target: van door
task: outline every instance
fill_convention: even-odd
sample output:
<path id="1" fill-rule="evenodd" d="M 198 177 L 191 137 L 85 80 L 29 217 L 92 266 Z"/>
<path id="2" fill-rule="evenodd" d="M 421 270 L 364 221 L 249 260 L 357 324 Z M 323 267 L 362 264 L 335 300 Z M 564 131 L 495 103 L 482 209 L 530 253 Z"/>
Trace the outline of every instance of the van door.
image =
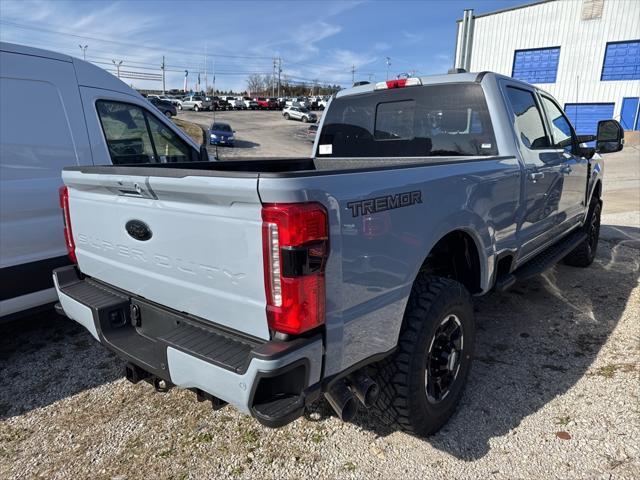
<path id="1" fill-rule="evenodd" d="M 502 81 L 501 85 L 513 120 L 513 127 L 517 138 L 519 149 L 525 168 L 525 174 L 523 182 L 524 208 L 519 221 L 518 232 L 521 260 L 537 251 L 551 240 L 555 234 L 554 228 L 558 221 L 560 202 L 565 188 L 561 162 L 556 149 L 552 147 L 551 140 L 545 124 L 542 110 L 534 90 L 521 83 Z"/>
<path id="2" fill-rule="evenodd" d="M 51 275 L 52 269 L 69 263 L 66 253 L 58 195 L 58 189 L 62 184 L 61 171 L 64 166 L 92 164 L 92 158 L 74 68 L 71 62 L 1 50 L 0 55 L 0 274 L 0 316 L 9 314 L 52 301 L 56 298 Z"/>

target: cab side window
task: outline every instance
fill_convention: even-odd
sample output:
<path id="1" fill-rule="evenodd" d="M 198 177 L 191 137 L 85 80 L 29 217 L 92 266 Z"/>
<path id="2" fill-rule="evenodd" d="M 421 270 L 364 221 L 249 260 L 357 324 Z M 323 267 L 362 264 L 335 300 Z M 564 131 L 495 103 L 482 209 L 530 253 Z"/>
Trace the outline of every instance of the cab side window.
<path id="1" fill-rule="evenodd" d="M 96 106 L 105 137 L 111 159 L 114 165 L 149 163 L 189 162 L 198 160 L 195 150 L 155 117 L 139 106 L 123 102 L 107 101 L 97 101 Z"/>
<path id="2" fill-rule="evenodd" d="M 541 112 L 538 107 L 533 93 L 527 90 L 513 87 L 507 87 L 506 91 L 508 99 L 515 116 L 515 129 L 519 136 L 522 143 L 529 149 L 541 149 L 550 147 L 550 142 L 545 130 Z"/>
<path id="3" fill-rule="evenodd" d="M 560 108 L 549 98 L 543 95 L 542 96 L 542 101 L 551 130 L 553 142 L 553 147 L 562 148 L 571 147 L 573 143 L 573 130 L 567 118 Z"/>

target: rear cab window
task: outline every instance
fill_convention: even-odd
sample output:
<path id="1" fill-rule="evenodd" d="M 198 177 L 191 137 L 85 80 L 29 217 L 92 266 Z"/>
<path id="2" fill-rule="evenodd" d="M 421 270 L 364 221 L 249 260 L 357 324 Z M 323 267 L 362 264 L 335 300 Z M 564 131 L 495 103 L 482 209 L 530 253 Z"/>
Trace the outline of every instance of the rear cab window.
<path id="1" fill-rule="evenodd" d="M 498 151 L 491 121 L 482 87 L 474 83 L 459 83 L 421 86 L 377 91 L 356 95 L 334 98 L 326 115 L 318 143 L 318 154 L 319 158 L 354 157 L 413 157 L 446 156 L 496 156 Z"/>

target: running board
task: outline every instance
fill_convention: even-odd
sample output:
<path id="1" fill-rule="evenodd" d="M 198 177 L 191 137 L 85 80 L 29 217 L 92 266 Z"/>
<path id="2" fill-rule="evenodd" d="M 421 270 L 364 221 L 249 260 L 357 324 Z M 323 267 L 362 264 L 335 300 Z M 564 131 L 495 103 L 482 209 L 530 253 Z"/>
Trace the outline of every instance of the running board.
<path id="1" fill-rule="evenodd" d="M 502 275 L 496 279 L 495 286 L 495 290 L 501 292 L 506 291 L 518 281 L 525 280 L 542 273 L 555 265 L 567 255 L 581 243 L 587 239 L 587 234 L 581 229 L 568 235 L 533 258 L 511 273 Z"/>

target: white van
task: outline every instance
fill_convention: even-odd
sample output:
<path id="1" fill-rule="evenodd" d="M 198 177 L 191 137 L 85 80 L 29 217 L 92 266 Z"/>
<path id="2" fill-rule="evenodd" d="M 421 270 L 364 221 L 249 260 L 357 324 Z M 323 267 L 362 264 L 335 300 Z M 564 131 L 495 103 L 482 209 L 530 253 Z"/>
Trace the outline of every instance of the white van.
<path id="1" fill-rule="evenodd" d="M 65 55 L 23 46 L 0 42 L 0 322 L 10 319 L 29 310 L 48 305 L 57 300 L 51 273 L 54 268 L 70 263 L 65 245 L 58 190 L 62 184 L 61 168 L 71 165 L 88 165 L 178 162 L 208 160 L 206 149 L 196 144 L 144 98 L 113 75 L 87 62 Z"/>

